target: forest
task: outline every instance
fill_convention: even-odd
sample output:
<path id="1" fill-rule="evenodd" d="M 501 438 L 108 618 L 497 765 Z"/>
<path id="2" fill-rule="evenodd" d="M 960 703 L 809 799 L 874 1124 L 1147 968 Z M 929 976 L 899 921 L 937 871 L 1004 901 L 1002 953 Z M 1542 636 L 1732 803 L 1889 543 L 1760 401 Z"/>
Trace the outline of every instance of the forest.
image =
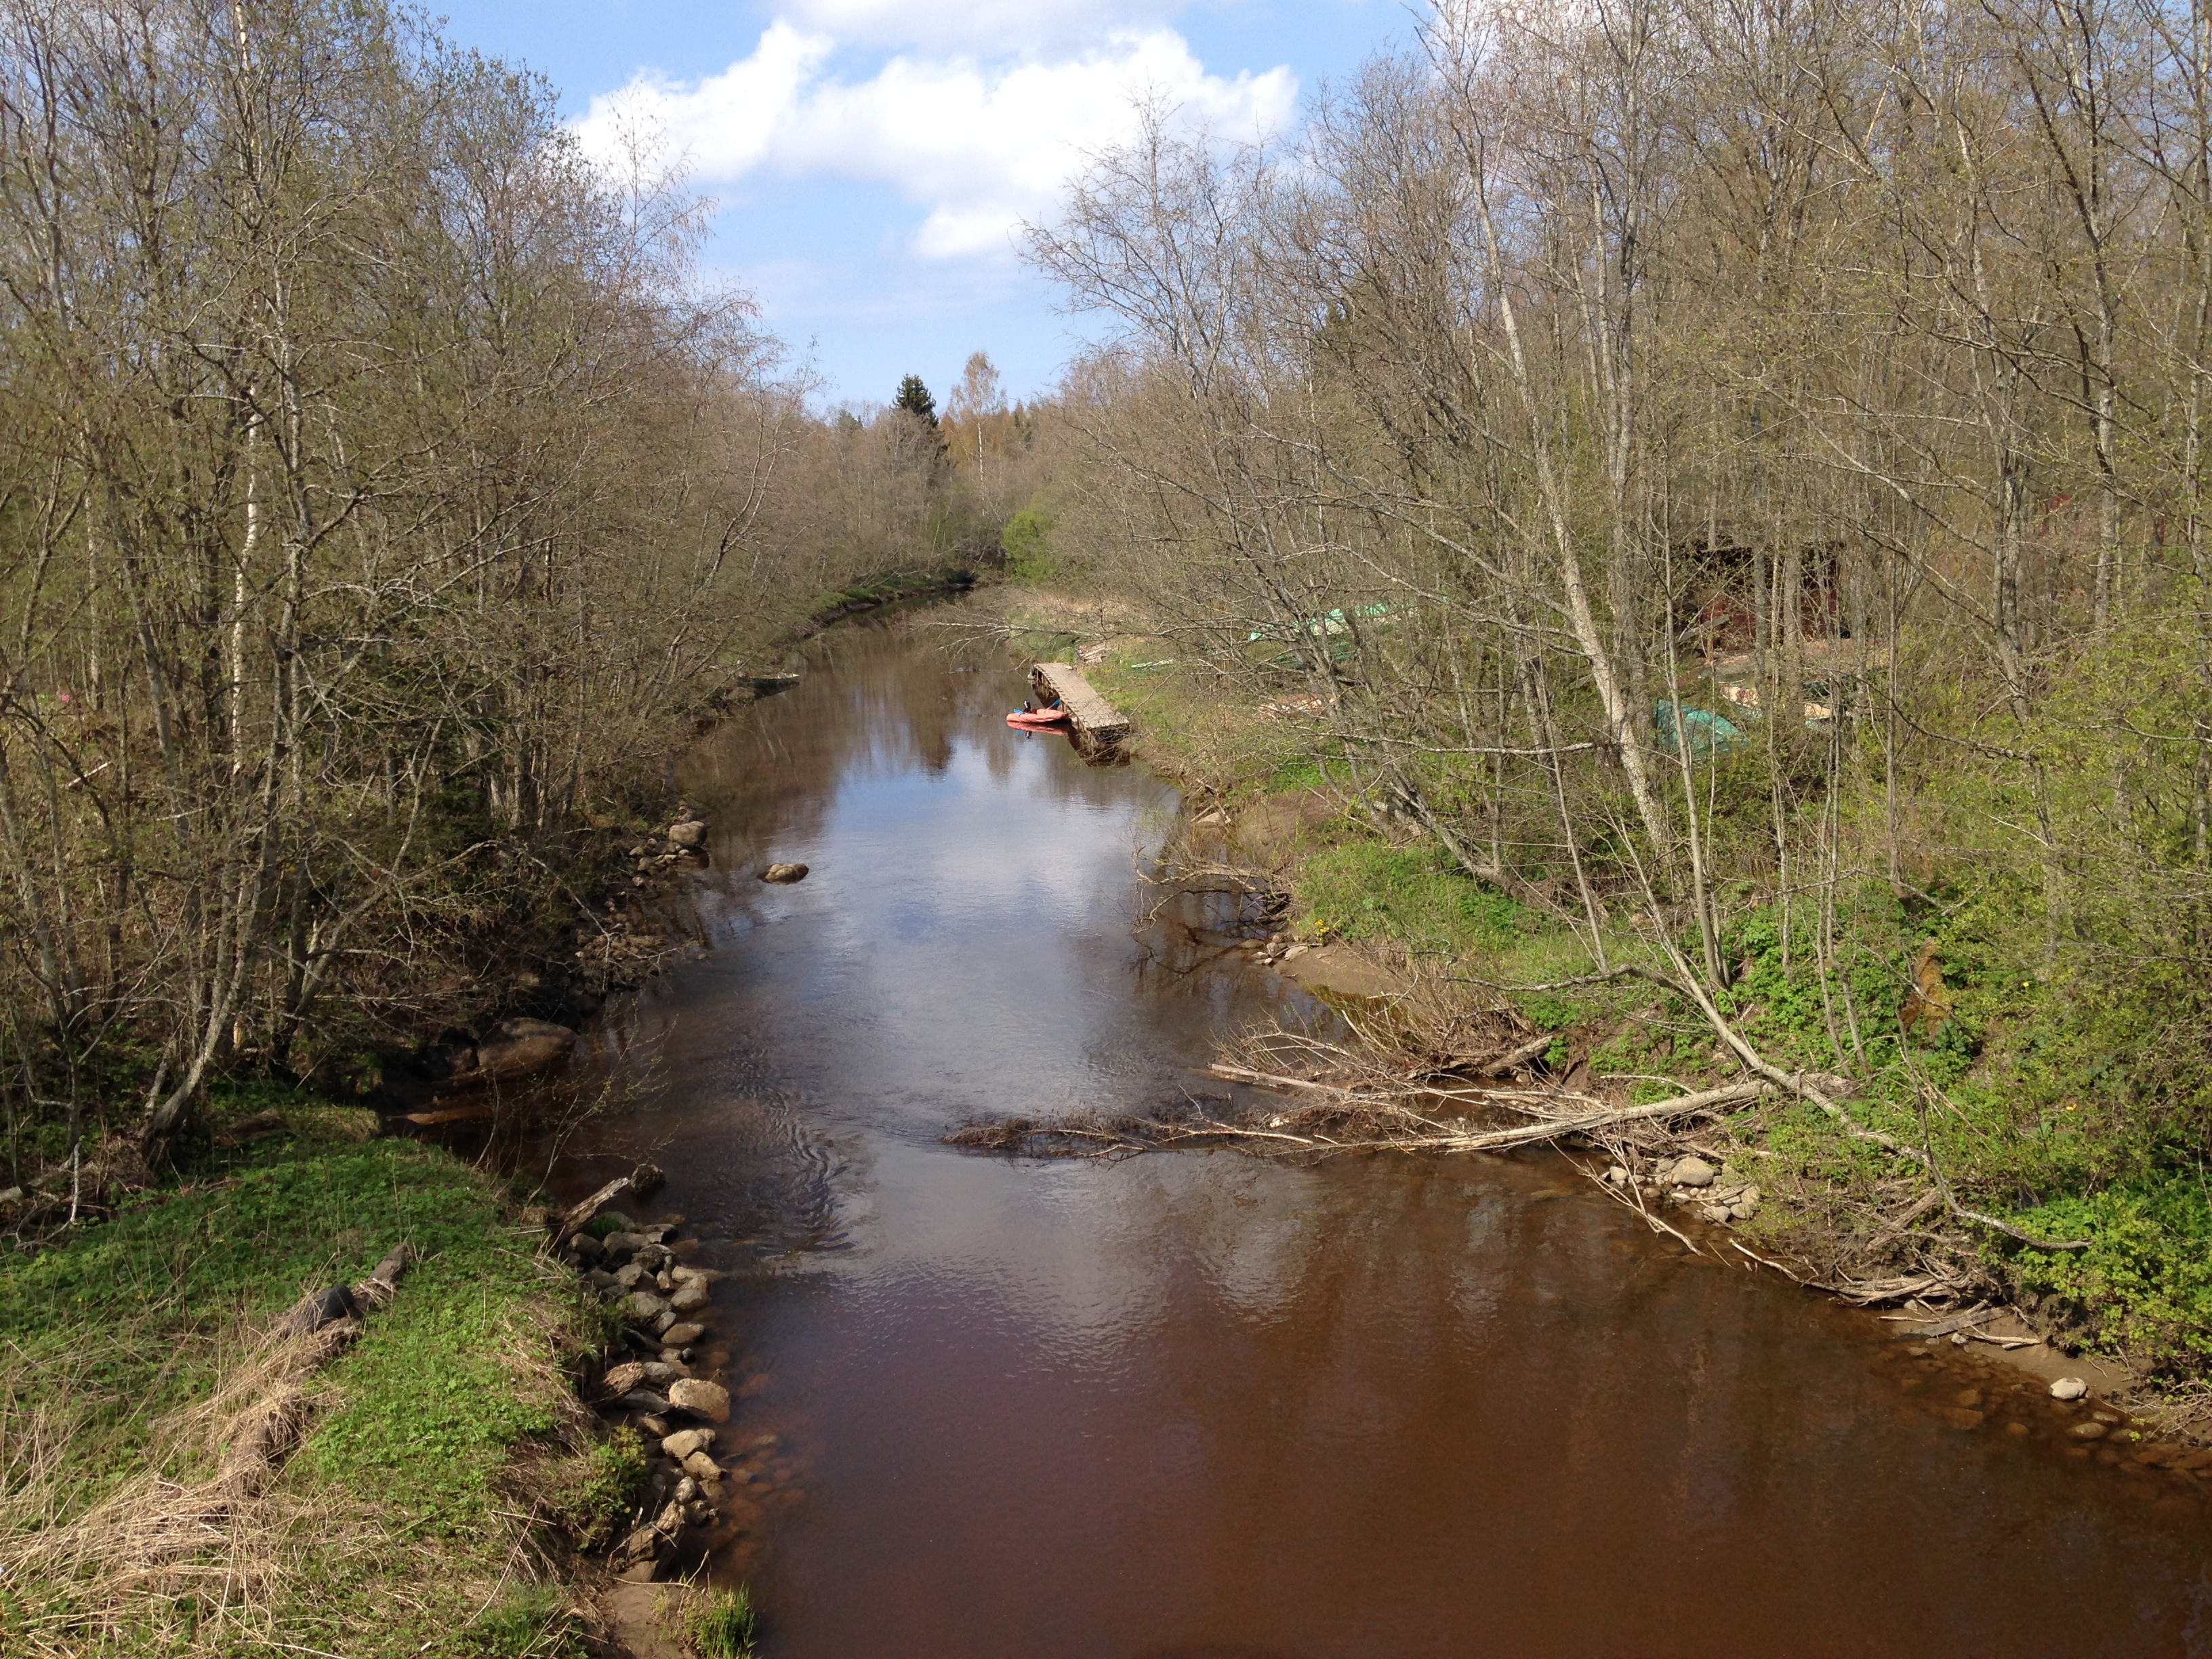
<path id="1" fill-rule="evenodd" d="M 333 0 L 115 0 L 93 5 L 0 7 L 0 1082 L 10 1182 L 93 1158 L 104 1131 L 158 1146 L 188 1128 L 223 1079 L 272 1078 L 343 1088 L 445 1026 L 497 1011 L 500 956 L 564 945 L 578 903 L 655 811 L 670 746 L 854 584 L 959 563 L 977 532 L 944 507 L 951 465 L 934 410 L 822 413 L 805 367 L 761 328 L 749 300 L 702 282 L 694 259 L 711 207 L 643 133 L 617 167 L 587 163 L 541 79 L 445 45 L 408 14 Z M 1005 415 L 987 359 L 968 378 L 969 422 Z"/>

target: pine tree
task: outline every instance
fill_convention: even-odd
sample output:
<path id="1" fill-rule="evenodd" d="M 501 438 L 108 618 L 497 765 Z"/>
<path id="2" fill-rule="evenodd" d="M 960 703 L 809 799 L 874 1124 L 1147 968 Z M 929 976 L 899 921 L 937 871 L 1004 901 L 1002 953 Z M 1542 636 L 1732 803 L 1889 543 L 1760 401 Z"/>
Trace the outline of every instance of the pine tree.
<path id="1" fill-rule="evenodd" d="M 894 402 L 894 407 L 908 411 L 933 428 L 939 424 L 934 398 L 919 375 L 909 374 L 902 379 Z"/>

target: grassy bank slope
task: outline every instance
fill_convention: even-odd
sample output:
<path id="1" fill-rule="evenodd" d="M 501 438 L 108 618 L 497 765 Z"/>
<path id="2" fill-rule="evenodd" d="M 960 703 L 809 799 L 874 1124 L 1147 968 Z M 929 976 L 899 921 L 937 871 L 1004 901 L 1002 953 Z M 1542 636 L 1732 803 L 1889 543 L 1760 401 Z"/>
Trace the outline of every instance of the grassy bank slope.
<path id="1" fill-rule="evenodd" d="M 568 1275 L 544 1261 L 495 1183 L 437 1148 L 372 1138 L 368 1115 L 296 1098 L 282 1103 L 283 1125 L 190 1166 L 177 1181 L 100 1224 L 73 1230 L 46 1248 L 0 1254 L 0 1645 L 9 1655 L 214 1655 L 283 1649 L 345 1656 L 581 1653 L 581 1627 L 557 1582 L 563 1550 L 612 1526 L 641 1461 L 632 1448 L 594 1443 L 563 1366 L 600 1333 Z M 359 1280 L 400 1243 L 417 1253 L 394 1297 L 343 1346 L 270 1334 L 304 1291 Z M 257 1432 L 278 1421 L 273 1460 L 252 1456 Z"/>

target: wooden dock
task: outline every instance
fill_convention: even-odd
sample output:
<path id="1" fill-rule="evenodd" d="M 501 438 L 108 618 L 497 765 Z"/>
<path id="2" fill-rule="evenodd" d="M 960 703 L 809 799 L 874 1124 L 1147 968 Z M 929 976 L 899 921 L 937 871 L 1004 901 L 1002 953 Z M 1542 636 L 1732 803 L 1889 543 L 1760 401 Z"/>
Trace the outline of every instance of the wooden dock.
<path id="1" fill-rule="evenodd" d="M 1075 742 L 1087 754 L 1111 748 L 1127 736 L 1132 726 L 1128 719 L 1096 691 L 1074 665 L 1062 663 L 1036 663 L 1030 668 L 1030 681 L 1040 706 L 1048 706 L 1056 701 L 1067 710 Z"/>

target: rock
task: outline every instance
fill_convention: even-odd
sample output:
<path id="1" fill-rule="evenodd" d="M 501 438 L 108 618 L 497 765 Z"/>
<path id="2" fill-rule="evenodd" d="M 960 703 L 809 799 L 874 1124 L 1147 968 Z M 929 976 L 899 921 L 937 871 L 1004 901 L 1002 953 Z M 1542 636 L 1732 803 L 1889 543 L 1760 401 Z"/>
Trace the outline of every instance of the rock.
<path id="1" fill-rule="evenodd" d="M 1701 1188 L 1711 1185 L 1717 1177 L 1717 1170 L 1703 1158 L 1692 1156 L 1679 1159 L 1664 1178 L 1671 1183 L 1680 1187 Z"/>
<path id="2" fill-rule="evenodd" d="M 2004 1431 L 2008 1436 L 2016 1437 L 2024 1437 L 2029 1435 L 2032 1431 L 2027 1425 L 2016 1421 L 2010 1421 L 2004 1425 Z"/>
<path id="3" fill-rule="evenodd" d="M 665 1172 L 657 1165 L 647 1161 L 639 1164 L 631 1174 L 632 1188 L 641 1197 L 648 1197 L 665 1184 Z"/>
<path id="4" fill-rule="evenodd" d="M 649 1378 L 647 1365 L 637 1362 L 627 1362 L 611 1368 L 602 1378 L 602 1389 L 611 1396 L 629 1394 Z"/>
<path id="5" fill-rule="evenodd" d="M 594 1221 L 607 1224 L 608 1234 L 630 1232 L 635 1231 L 636 1224 L 624 1213 L 607 1207 L 599 1212 Z"/>
<path id="6" fill-rule="evenodd" d="M 1734 1214 L 1731 1207 L 1726 1205 L 1717 1204 L 1703 1206 L 1699 1212 L 1704 1219 L 1711 1223 L 1723 1224 L 1729 1221 Z"/>
<path id="7" fill-rule="evenodd" d="M 647 1267 L 634 1260 L 617 1269 L 614 1275 L 617 1282 L 624 1292 L 637 1291 L 651 1276 Z"/>
<path id="8" fill-rule="evenodd" d="M 19 1186 L 14 1186 L 0 1191 L 0 1203 L 15 1203 L 21 1200 L 25 1195 L 24 1189 Z"/>
<path id="9" fill-rule="evenodd" d="M 667 831 L 667 840 L 677 847 L 686 848 L 696 848 L 703 844 L 708 832 L 708 824 L 703 820 L 690 819 L 672 823 Z"/>
<path id="10" fill-rule="evenodd" d="M 585 1273 L 584 1279 L 590 1286 L 605 1296 L 612 1297 L 623 1293 L 623 1289 L 614 1275 L 600 1269 L 592 1269 Z"/>
<path id="11" fill-rule="evenodd" d="M 660 1448 L 663 1453 L 681 1464 L 690 1456 L 711 1446 L 716 1437 L 716 1430 L 705 1427 L 695 1427 L 670 1434 L 662 1440 Z"/>
<path id="12" fill-rule="evenodd" d="M 1954 1402 L 1958 1407 L 1970 1408 L 1979 1407 L 1983 1403 L 1983 1395 L 1978 1389 L 1970 1388 L 1960 1392 L 1955 1396 Z"/>
<path id="13" fill-rule="evenodd" d="M 2051 1397 L 2062 1401 L 2070 1401 L 2081 1399 L 2088 1392 L 2086 1382 L 2079 1377 L 2069 1376 L 2057 1379 L 2050 1385 L 2049 1393 Z"/>
<path id="14" fill-rule="evenodd" d="M 669 1400 L 647 1389 L 639 1389 L 625 1394 L 612 1403 L 615 1408 L 657 1416 L 666 1413 L 672 1408 Z"/>
<path id="15" fill-rule="evenodd" d="M 567 1249 L 587 1263 L 595 1264 L 603 1260 L 605 1254 L 601 1241 L 589 1233 L 580 1232 L 572 1236 L 567 1243 Z"/>
<path id="16" fill-rule="evenodd" d="M 707 1305 L 711 1297 L 711 1287 L 705 1279 L 693 1279 L 684 1282 L 677 1287 L 668 1304 L 674 1310 L 684 1313 L 695 1311 Z"/>
<path id="17" fill-rule="evenodd" d="M 637 1583 L 650 1583 L 655 1581 L 659 1570 L 657 1562 L 648 1557 L 635 1562 L 621 1571 L 617 1576 L 621 1582 Z"/>
<path id="18" fill-rule="evenodd" d="M 1978 1427 L 1984 1419 L 1984 1414 L 1982 1411 L 1964 1407 L 1954 1407 L 1942 1408 L 1940 1414 L 1945 1422 L 1954 1428 L 1964 1430 Z"/>
<path id="19" fill-rule="evenodd" d="M 573 1051 L 577 1034 L 570 1028 L 537 1019 L 513 1018 L 502 1021 L 477 1045 L 478 1070 L 484 1076 L 495 1078 L 520 1075 L 541 1069 L 567 1057 Z"/>
<path id="20" fill-rule="evenodd" d="M 805 879 L 809 873 L 809 866 L 802 863 L 777 863 L 767 866 L 761 873 L 760 878 L 764 881 L 777 884 L 793 884 Z"/>
<path id="21" fill-rule="evenodd" d="M 660 1334 L 664 1346 L 671 1347 L 684 1347 L 692 1345 L 706 1334 L 706 1327 L 695 1322 L 674 1325 Z"/>
<path id="22" fill-rule="evenodd" d="M 653 1322 L 652 1328 L 656 1339 L 668 1329 L 673 1328 L 679 1316 L 672 1310 L 660 1313 Z"/>
<path id="23" fill-rule="evenodd" d="M 1606 1183 L 1613 1185 L 1624 1185 L 1628 1178 L 1628 1172 L 1625 1166 L 1617 1164 L 1609 1167 L 1606 1171 L 1603 1178 Z"/>
<path id="24" fill-rule="evenodd" d="M 656 1385 L 667 1384 L 684 1374 L 665 1362 L 647 1361 L 639 1363 L 638 1369 L 642 1372 L 644 1380 Z"/>
<path id="25" fill-rule="evenodd" d="M 2066 1431 L 2070 1437 L 2079 1440 L 2088 1441 L 2103 1437 L 2108 1431 L 2105 1424 L 2095 1422 L 2085 1422 L 2071 1425 Z"/>
<path id="26" fill-rule="evenodd" d="M 665 1419 L 656 1414 L 648 1413 L 640 1419 L 637 1426 L 643 1434 L 651 1438 L 663 1438 L 670 1432 L 670 1425 Z"/>
<path id="27" fill-rule="evenodd" d="M 705 1452 L 695 1451 L 682 1460 L 682 1467 L 689 1476 L 701 1481 L 714 1481 L 721 1479 L 722 1471 Z"/>
<path id="28" fill-rule="evenodd" d="M 669 1310 L 669 1304 L 659 1296 L 645 1291 L 634 1291 L 623 1300 L 625 1316 L 635 1323 L 648 1326 Z"/>
<path id="29" fill-rule="evenodd" d="M 670 1389 L 670 1402 L 678 1408 L 719 1423 L 727 1422 L 730 1415 L 730 1398 L 726 1390 L 718 1384 L 700 1379 L 686 1378 L 675 1382 Z"/>

